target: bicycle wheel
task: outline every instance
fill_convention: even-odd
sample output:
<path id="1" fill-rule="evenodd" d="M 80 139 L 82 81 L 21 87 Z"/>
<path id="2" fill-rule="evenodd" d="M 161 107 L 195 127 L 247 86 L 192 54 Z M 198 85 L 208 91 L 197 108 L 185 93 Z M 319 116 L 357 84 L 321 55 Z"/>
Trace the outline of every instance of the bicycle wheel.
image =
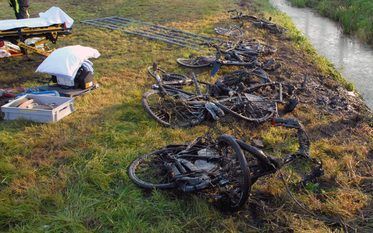
<path id="1" fill-rule="evenodd" d="M 266 121 L 274 116 L 277 112 L 277 106 L 276 102 L 267 99 L 262 97 L 245 93 L 244 95 L 240 96 L 236 96 L 229 98 L 222 99 L 215 103 L 219 107 L 224 111 L 244 120 L 248 121 L 257 122 L 262 122 Z"/>
<path id="2" fill-rule="evenodd" d="M 159 69 L 161 76 L 162 82 L 167 82 L 164 84 L 169 85 L 178 85 L 186 83 L 186 81 L 189 79 L 184 75 L 173 73 L 168 73 L 165 71 L 161 69 Z M 153 66 L 149 66 L 147 70 L 148 70 L 148 72 L 152 77 L 156 78 L 156 75 L 154 69 L 153 71 Z"/>
<path id="3" fill-rule="evenodd" d="M 129 167 L 128 172 L 130 179 L 137 185 L 142 188 L 147 189 L 169 189 L 176 188 L 176 183 L 173 181 L 172 176 L 166 166 L 167 163 L 173 163 L 172 159 L 170 155 L 176 154 L 183 150 L 188 146 L 185 145 L 176 145 L 171 147 L 165 148 L 139 157 L 132 162 Z"/>
<path id="4" fill-rule="evenodd" d="M 267 55 L 275 53 L 277 50 L 277 49 L 271 46 L 264 44 L 256 42 L 245 42 L 240 44 L 239 43 L 238 49 L 242 50 L 243 51 L 248 50 L 255 51 L 259 54 Z"/>
<path id="5" fill-rule="evenodd" d="M 284 86 L 280 83 L 264 83 L 266 84 L 261 84 L 253 86 L 247 89 L 246 92 L 253 95 L 260 96 L 264 98 L 269 99 L 275 101 L 279 101 L 285 96 L 279 96 L 285 94 L 282 89 L 283 89 Z"/>
<path id="6" fill-rule="evenodd" d="M 177 63 L 183 66 L 191 68 L 199 68 L 208 67 L 212 65 L 215 62 L 216 58 L 212 56 L 208 56 L 206 57 L 199 57 L 188 59 L 183 58 L 179 58 L 177 59 Z"/>
<path id="7" fill-rule="evenodd" d="M 142 104 L 148 114 L 158 122 L 163 125 L 167 127 L 170 127 L 170 118 L 169 114 L 167 110 L 167 105 L 162 105 L 163 96 L 161 96 L 159 91 L 157 90 L 153 90 L 146 92 L 143 96 L 142 100 Z"/>
<path id="8" fill-rule="evenodd" d="M 163 125 L 167 127 L 191 127 L 197 125 L 201 123 L 205 120 L 206 112 L 204 105 L 189 105 L 187 100 L 179 97 L 177 93 L 174 93 L 174 95 L 163 95 L 157 90 L 152 90 L 145 93 L 142 100 L 142 103 L 145 109 L 149 114 L 152 117 L 157 121 Z"/>
<path id="9" fill-rule="evenodd" d="M 294 86 L 290 85 L 291 84 L 275 83 L 269 83 L 265 84 L 261 84 L 256 86 L 254 86 L 246 90 L 247 92 L 251 94 L 260 96 L 273 101 L 284 104 L 284 113 L 288 113 L 293 111 L 297 106 L 299 102 L 298 102 L 297 98 L 294 97 L 294 90 L 295 90 Z"/>
<path id="10" fill-rule="evenodd" d="M 249 174 L 249 169 L 243 152 L 234 137 L 227 135 L 223 135 L 218 138 L 218 149 L 219 153 L 222 158 L 221 163 L 221 170 L 224 175 L 225 181 L 224 183 L 220 182 L 219 187 L 219 191 L 222 197 L 219 201 L 222 208 L 232 211 L 236 211 L 243 206 L 248 198 L 250 191 L 251 187 Z"/>
<path id="11" fill-rule="evenodd" d="M 213 30 L 219 35 L 221 35 L 229 37 L 234 37 L 234 38 L 238 37 L 242 37 L 244 33 L 239 27 L 240 26 L 236 25 L 228 28 L 221 27 L 217 27 Z"/>
<path id="12" fill-rule="evenodd" d="M 270 81 L 267 75 L 263 70 L 259 69 L 255 69 L 251 71 L 243 70 L 239 70 L 231 72 L 219 78 L 215 84 L 215 85 L 218 89 L 219 87 L 225 89 L 228 91 L 232 90 L 236 92 L 240 92 L 245 91 L 249 86 L 249 88 L 254 85 L 258 85 L 263 83 L 270 82 Z"/>

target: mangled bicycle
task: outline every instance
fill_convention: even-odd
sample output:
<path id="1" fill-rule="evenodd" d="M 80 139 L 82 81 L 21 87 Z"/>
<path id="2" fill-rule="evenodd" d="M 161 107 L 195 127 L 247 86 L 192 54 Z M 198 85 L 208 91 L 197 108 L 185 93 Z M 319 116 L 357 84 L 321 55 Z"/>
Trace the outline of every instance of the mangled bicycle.
<path id="1" fill-rule="evenodd" d="M 151 90 L 147 92 L 143 95 L 142 104 L 151 117 L 163 125 L 169 127 L 191 127 L 200 124 L 205 121 L 212 120 L 217 120 L 226 115 L 230 115 L 249 122 L 263 122 L 275 117 L 278 113 L 278 103 L 284 103 L 284 97 L 288 92 L 283 90 L 283 85 L 280 83 L 266 83 L 245 88 L 244 92 L 232 85 L 228 87 L 225 82 L 218 81 L 215 85 L 199 81 L 193 74 L 191 78 L 182 75 L 170 74 L 156 66 L 148 69 L 151 76 L 155 78 L 158 84 L 153 85 Z M 184 90 L 182 86 L 194 84 L 194 92 Z M 200 90 L 203 84 L 204 93 Z M 295 109 L 296 104 L 290 108 Z M 240 86 L 246 86 L 243 82 Z"/>
<path id="2" fill-rule="evenodd" d="M 239 41 L 238 43 L 226 42 L 223 44 L 208 44 L 208 46 L 214 48 L 216 52 L 215 56 L 200 56 L 188 58 L 178 58 L 177 63 L 183 66 L 191 68 L 200 68 L 212 66 L 213 68 L 211 74 L 213 76 L 218 72 L 221 66 L 237 66 L 249 68 L 259 68 L 263 65 L 258 60 L 258 56 L 261 54 L 273 54 L 276 50 L 269 46 L 258 43 L 252 42 L 247 42 Z"/>
<path id="3" fill-rule="evenodd" d="M 219 96 L 228 95 L 231 93 L 247 93 L 251 95 L 259 96 L 267 100 L 272 100 L 273 102 L 280 103 L 284 105 L 283 111 L 286 113 L 292 112 L 298 104 L 298 100 L 296 96 L 297 89 L 293 85 L 285 83 L 279 82 L 272 82 L 266 74 L 257 69 L 254 69 L 249 71 L 245 70 L 238 70 L 227 74 L 218 79 L 215 84 L 210 87 L 210 94 L 213 96 Z"/>
<path id="4" fill-rule="evenodd" d="M 135 184 L 146 190 L 157 189 L 163 190 L 168 189 L 174 189 L 189 193 L 198 193 L 213 200 L 221 207 L 228 210 L 235 211 L 242 207 L 248 199 L 253 184 L 262 177 L 275 173 L 283 167 L 290 164 L 298 159 L 303 159 L 312 163 L 312 168 L 311 173 L 303 177 L 301 184 L 312 182 L 323 174 L 323 170 L 321 162 L 310 157 L 309 153 L 310 141 L 303 127 L 297 120 L 289 119 L 274 119 L 274 125 L 297 129 L 299 148 L 296 153 L 280 158 L 273 157 L 265 153 L 261 150 L 229 135 L 222 135 L 215 140 L 208 136 L 198 138 L 189 144 L 177 145 L 170 145 L 164 148 L 142 156 L 134 160 L 129 167 L 129 176 Z"/>
<path id="5" fill-rule="evenodd" d="M 255 27 L 267 30 L 273 34 L 283 34 L 286 30 L 286 29 L 272 22 L 271 21 L 271 17 L 269 20 L 259 19 L 258 17 L 250 15 L 243 14 L 242 12 L 236 10 L 232 10 L 227 12 L 231 14 L 231 19 L 243 21 L 247 21 L 252 23 Z"/>
<path id="6" fill-rule="evenodd" d="M 161 79 L 166 75 L 160 75 L 156 68 L 154 71 L 154 75 L 158 84 L 153 85 L 151 90 L 147 92 L 143 95 L 142 103 L 148 114 L 164 126 L 173 127 L 191 127 L 200 124 L 205 121 L 210 120 L 217 120 L 226 115 L 230 115 L 246 121 L 255 122 L 262 122 L 274 117 L 277 113 L 277 102 L 263 97 L 248 93 L 232 93 L 228 96 L 219 96 L 213 97 L 208 93 L 202 93 L 200 84 L 194 74 L 191 79 L 195 88 L 194 92 L 184 90 L 174 85 L 166 84 L 168 82 Z M 204 83 L 207 90 L 210 89 L 209 84 Z M 182 82 L 180 80 L 176 82 Z"/>

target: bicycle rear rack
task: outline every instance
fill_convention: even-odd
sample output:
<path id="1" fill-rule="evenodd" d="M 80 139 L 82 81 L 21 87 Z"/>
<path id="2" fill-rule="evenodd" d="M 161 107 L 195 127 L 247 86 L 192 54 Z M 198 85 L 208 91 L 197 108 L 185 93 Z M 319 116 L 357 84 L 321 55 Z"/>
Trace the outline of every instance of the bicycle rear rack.
<path id="1" fill-rule="evenodd" d="M 102 28 L 105 28 L 113 30 L 118 30 L 128 34 L 144 37 L 150 39 L 159 40 L 171 44 L 179 46 L 184 47 L 195 49 L 200 48 L 203 44 L 212 43 L 217 43 L 222 42 L 222 40 L 192 33 L 169 27 L 154 24 L 133 19 L 114 16 L 108 17 L 89 20 L 82 21 L 82 23 Z"/>

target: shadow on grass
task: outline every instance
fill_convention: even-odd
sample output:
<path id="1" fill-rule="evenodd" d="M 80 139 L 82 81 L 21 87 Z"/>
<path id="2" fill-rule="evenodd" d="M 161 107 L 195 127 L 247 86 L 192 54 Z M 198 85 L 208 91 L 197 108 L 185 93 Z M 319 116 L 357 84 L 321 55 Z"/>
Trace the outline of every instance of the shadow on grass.
<path id="1" fill-rule="evenodd" d="M 39 78 L 40 75 L 36 74 L 35 75 L 35 71 L 39 65 L 43 60 L 43 58 L 39 56 L 30 56 L 29 58 L 25 57 L 8 58 L 0 60 L 0 68 L 1 66 L 0 75 L 0 88 L 7 87 L 16 87 L 22 85 L 26 82 L 32 82 Z"/>
<path id="2" fill-rule="evenodd" d="M 35 126 L 42 125 L 41 123 L 37 123 L 29 121 L 21 120 L 7 121 L 0 118 L 0 134 L 1 132 L 10 133 L 18 133 L 24 131 L 27 127 L 31 127 Z"/>
<path id="3" fill-rule="evenodd" d="M 347 134 L 347 135 L 351 134 L 354 129 L 356 129 L 365 121 L 363 117 L 359 115 L 352 115 L 345 118 L 341 118 L 341 119 L 335 121 L 331 121 L 325 124 L 318 125 L 308 130 L 310 135 L 314 138 L 317 139 L 329 139 L 343 134 Z"/>

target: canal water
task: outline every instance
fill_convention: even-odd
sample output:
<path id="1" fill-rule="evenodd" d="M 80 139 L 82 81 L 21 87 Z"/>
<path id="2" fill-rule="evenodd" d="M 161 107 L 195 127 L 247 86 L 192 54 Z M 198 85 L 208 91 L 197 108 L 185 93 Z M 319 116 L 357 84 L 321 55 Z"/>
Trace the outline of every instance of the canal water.
<path id="1" fill-rule="evenodd" d="M 299 8 L 293 7 L 285 0 L 270 0 L 273 6 L 290 16 L 297 27 L 312 43 L 319 53 L 329 59 L 345 78 L 354 84 L 357 90 L 363 97 L 368 106 L 373 110 L 373 49 L 355 39 L 343 34 L 342 30 L 337 23 L 327 18 L 321 16 L 309 8 Z"/>

